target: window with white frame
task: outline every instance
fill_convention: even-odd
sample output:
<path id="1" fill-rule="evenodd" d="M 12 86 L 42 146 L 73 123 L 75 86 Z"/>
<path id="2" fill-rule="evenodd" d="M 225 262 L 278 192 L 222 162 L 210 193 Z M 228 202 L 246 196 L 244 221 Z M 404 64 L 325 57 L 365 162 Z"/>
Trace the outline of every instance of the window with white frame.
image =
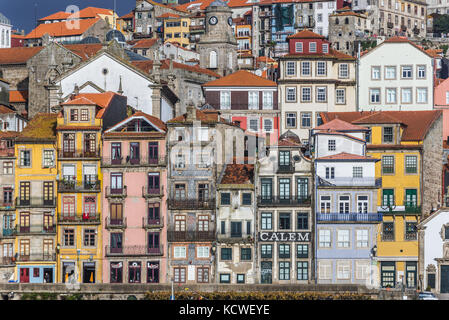
<path id="1" fill-rule="evenodd" d="M 412 89 L 410 88 L 402 88 L 401 91 L 401 103 L 412 103 Z"/>
<path id="2" fill-rule="evenodd" d="M 296 113 L 286 113 L 286 128 L 296 128 Z"/>
<path id="3" fill-rule="evenodd" d="M 321 197 L 320 195 L 320 213 L 330 213 L 331 200 L 331 196 L 326 196 L 322 195 Z"/>
<path id="4" fill-rule="evenodd" d="M 427 103 L 427 88 L 417 88 L 417 103 Z"/>
<path id="5" fill-rule="evenodd" d="M 319 247 L 326 248 L 332 247 L 331 246 L 331 231 L 328 229 L 320 229 L 319 232 Z"/>
<path id="6" fill-rule="evenodd" d="M 369 90 L 370 94 L 370 103 L 380 103 L 380 89 L 371 89 Z"/>
<path id="7" fill-rule="evenodd" d="M 220 108 L 223 109 L 230 109 L 231 107 L 231 95 L 230 91 L 221 91 L 220 94 Z"/>
<path id="8" fill-rule="evenodd" d="M 328 151 L 335 151 L 336 149 L 336 141 L 335 139 L 331 139 L 329 140 L 328 141 Z"/>
<path id="9" fill-rule="evenodd" d="M 305 113 L 301 113 L 301 127 L 306 128 L 307 128 L 311 127 L 311 123 L 312 123 L 311 119 L 312 115 L 310 112 L 303 112 Z"/>
<path id="10" fill-rule="evenodd" d="M 272 119 L 264 119 L 263 121 L 264 127 L 264 131 L 267 132 L 272 132 L 273 130 L 273 123 Z"/>
<path id="11" fill-rule="evenodd" d="M 417 69 L 417 76 L 419 79 L 423 79 L 426 78 L 426 67 L 424 66 L 418 66 Z"/>
<path id="12" fill-rule="evenodd" d="M 412 79 L 412 66 L 402 66 L 401 69 L 401 78 L 404 79 Z"/>
<path id="13" fill-rule="evenodd" d="M 312 93 L 311 95 L 312 88 L 310 87 L 301 87 L 301 101 L 304 102 L 311 102 L 312 100 Z"/>
<path id="14" fill-rule="evenodd" d="M 259 92 L 257 91 L 249 91 L 248 94 L 248 109 L 252 110 L 256 110 L 259 109 Z"/>
<path id="15" fill-rule="evenodd" d="M 319 261 L 318 263 L 318 267 L 319 279 L 326 280 L 327 280 L 331 279 L 332 275 L 332 263 L 327 261 Z"/>
<path id="16" fill-rule="evenodd" d="M 305 61 L 306 62 L 301 62 L 301 75 L 304 76 L 310 76 L 311 74 L 311 62 Z"/>
<path id="17" fill-rule="evenodd" d="M 327 87 L 317 87 L 317 88 L 316 102 L 326 102 L 327 100 Z"/>
<path id="18" fill-rule="evenodd" d="M 446 104 L 449 104 L 449 91 L 446 91 Z"/>
<path id="19" fill-rule="evenodd" d="M 338 207 L 339 209 L 339 213 L 345 214 L 349 213 L 350 207 L 350 197 L 345 195 L 346 196 L 339 196 Z"/>
<path id="20" fill-rule="evenodd" d="M 174 249 L 174 258 L 179 258 L 177 259 L 186 258 L 186 246 L 175 246 Z"/>
<path id="21" fill-rule="evenodd" d="M 302 53 L 303 51 L 303 42 L 296 42 L 295 45 L 295 51 L 298 53 Z"/>
<path id="22" fill-rule="evenodd" d="M 324 44 L 323 43 L 322 48 L 323 53 L 326 53 L 326 55 L 329 51 L 329 46 L 328 44 Z"/>
<path id="23" fill-rule="evenodd" d="M 325 76 L 326 74 L 326 62 L 322 61 L 318 61 L 317 64 L 317 75 L 320 76 Z"/>
<path id="24" fill-rule="evenodd" d="M 316 42 L 310 42 L 309 45 L 309 52 L 312 53 L 316 53 Z"/>
<path id="25" fill-rule="evenodd" d="M 347 90 L 343 89 L 336 89 L 336 104 L 345 104 L 345 91 Z"/>
<path id="26" fill-rule="evenodd" d="M 368 213 L 368 204 L 369 206 L 368 200 L 368 196 L 366 195 L 361 195 L 357 196 L 357 207 L 358 213 Z"/>
<path id="27" fill-rule="evenodd" d="M 263 97 L 263 106 L 262 106 L 264 110 L 272 110 L 273 108 L 273 92 L 271 91 L 264 91 L 262 95 Z"/>
<path id="28" fill-rule="evenodd" d="M 386 103 L 396 103 L 396 88 L 387 88 L 386 91 Z"/>
<path id="29" fill-rule="evenodd" d="M 356 232 L 356 244 L 357 248 L 367 248 L 368 246 L 368 229 L 357 229 Z"/>
<path id="30" fill-rule="evenodd" d="M 259 123 L 258 119 L 249 119 L 249 129 L 252 131 L 257 132 L 259 129 Z"/>
<path id="31" fill-rule="evenodd" d="M 364 280 L 368 278 L 370 273 L 369 262 L 365 261 L 356 261 L 355 265 L 356 271 L 356 279 L 359 280 Z"/>
<path id="32" fill-rule="evenodd" d="M 296 100 L 296 88 L 294 87 L 287 87 L 286 90 L 286 101 L 289 102 L 295 102 Z"/>
<path id="33" fill-rule="evenodd" d="M 353 178 L 363 178 L 363 167 L 357 166 L 353 166 Z"/>
<path id="34" fill-rule="evenodd" d="M 374 80 L 380 80 L 380 67 L 378 66 L 373 66 L 371 70 L 371 79 Z"/>
<path id="35" fill-rule="evenodd" d="M 210 250 L 208 246 L 198 246 L 196 247 L 197 251 L 197 258 L 209 258 L 209 256 Z"/>
<path id="36" fill-rule="evenodd" d="M 295 75 L 296 73 L 296 62 L 292 61 L 287 61 L 286 64 L 287 74 L 288 76 Z"/>
<path id="37" fill-rule="evenodd" d="M 385 68 L 385 79 L 395 79 L 396 77 L 396 67 L 394 66 L 388 66 L 386 67 Z"/>
<path id="38" fill-rule="evenodd" d="M 52 150 L 44 150 L 43 153 L 43 167 L 48 168 L 53 167 L 54 165 L 54 151 Z"/>
<path id="39" fill-rule="evenodd" d="M 340 64 L 339 67 L 339 78 L 348 78 L 349 76 L 349 65 L 347 64 Z"/>
<path id="40" fill-rule="evenodd" d="M 341 230 L 337 230 L 337 246 L 340 248 L 349 248 L 350 244 L 350 230 L 346 229 L 339 229 Z"/>
<path id="41" fill-rule="evenodd" d="M 342 279 L 342 280 L 346 279 L 350 279 L 350 262 L 348 261 L 338 261 L 337 264 L 337 279 Z"/>

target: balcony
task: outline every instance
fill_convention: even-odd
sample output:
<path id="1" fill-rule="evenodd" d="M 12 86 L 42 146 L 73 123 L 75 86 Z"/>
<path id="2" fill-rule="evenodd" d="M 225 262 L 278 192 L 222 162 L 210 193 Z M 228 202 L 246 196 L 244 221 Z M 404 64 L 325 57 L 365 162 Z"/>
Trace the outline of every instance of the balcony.
<path id="1" fill-rule="evenodd" d="M 218 233 L 217 236 L 217 240 L 224 243 L 251 243 L 255 240 L 254 239 L 251 235 L 240 233 L 239 232 L 238 234 L 229 232 L 224 234 Z"/>
<path id="2" fill-rule="evenodd" d="M 366 177 L 362 178 L 344 177 L 337 177 L 333 179 L 324 179 L 317 175 L 317 187 L 372 187 L 377 188 L 382 187 L 382 178 Z"/>
<path id="3" fill-rule="evenodd" d="M 89 178 L 92 176 L 85 176 L 83 181 L 77 180 L 74 176 L 70 179 L 57 180 L 58 188 L 58 192 L 101 192 L 101 182 L 96 175 L 92 178 Z"/>
<path id="4" fill-rule="evenodd" d="M 142 187 L 142 197 L 146 198 L 157 197 L 162 197 L 163 195 L 163 187 L 162 185 L 158 188 L 151 188 L 146 186 Z"/>
<path id="5" fill-rule="evenodd" d="M 196 199 L 169 199 L 168 202 L 169 209 L 173 209 L 184 210 L 182 209 L 191 210 L 196 210 L 194 209 L 203 210 L 211 210 L 215 208 L 215 199 L 202 200 Z"/>
<path id="6" fill-rule="evenodd" d="M 105 220 L 105 225 L 106 229 L 123 229 L 127 227 L 127 222 L 126 218 L 118 219 L 111 219 L 110 217 L 106 217 Z"/>
<path id="7" fill-rule="evenodd" d="M 171 230 L 167 231 L 167 236 L 168 242 L 176 242 L 197 241 L 214 241 L 216 237 L 215 232 L 215 230 L 211 231 L 176 231 Z"/>
<path id="8" fill-rule="evenodd" d="M 15 258 L 13 257 L 0 257 L 0 265 L 5 266 L 11 266 L 15 264 Z"/>
<path id="9" fill-rule="evenodd" d="M 24 207 L 56 207 L 56 198 L 50 199 L 45 199 L 42 197 L 36 197 L 25 199 L 21 199 L 20 197 L 16 197 L 15 201 L 15 205 L 17 208 Z"/>
<path id="10" fill-rule="evenodd" d="M 155 219 L 146 217 L 142 218 L 142 226 L 144 229 L 159 228 L 163 228 L 164 224 L 164 217 L 160 217 L 159 219 Z"/>
<path id="11" fill-rule="evenodd" d="M 14 204 L 15 205 L 12 201 L 10 202 L 6 202 L 0 203 L 0 210 L 7 210 L 5 211 L 14 210 L 15 208 Z"/>
<path id="12" fill-rule="evenodd" d="M 15 152 L 14 150 L 16 149 L 12 148 L 0 148 L 0 157 L 13 157 L 15 156 Z"/>
<path id="13" fill-rule="evenodd" d="M 294 196 L 287 195 L 283 196 L 269 196 L 265 197 L 259 196 L 258 199 L 258 205 L 261 206 L 295 206 L 299 205 L 304 206 L 310 206 L 311 202 L 311 196 L 306 197 L 302 196 Z"/>
<path id="14" fill-rule="evenodd" d="M 282 165 L 279 164 L 278 167 L 277 173 L 294 173 L 295 169 L 295 165 L 292 163 L 288 163 L 290 164 Z"/>
<path id="15" fill-rule="evenodd" d="M 105 246 L 106 256 L 163 256 L 163 247 L 161 243 L 158 247 L 149 247 L 141 245 L 127 246 L 123 246 L 119 248 L 113 248 L 110 246 Z"/>
<path id="16" fill-rule="evenodd" d="M 32 253 L 34 254 L 24 255 L 18 255 L 17 261 L 20 262 L 39 261 L 56 261 L 56 254 L 54 253 L 35 253 L 37 254 Z"/>
<path id="17" fill-rule="evenodd" d="M 323 221 L 328 222 L 377 222 L 382 221 L 382 213 L 317 213 L 317 221 L 319 222 Z"/>
<path id="18" fill-rule="evenodd" d="M 2 234 L 0 238 L 2 238 L 15 237 L 16 233 L 17 235 L 16 228 L 3 228 L 2 230 Z"/>
<path id="19" fill-rule="evenodd" d="M 16 226 L 16 234 L 19 235 L 41 235 L 52 234 L 56 234 L 56 225 L 54 224 L 52 225 L 44 226 L 40 225 L 22 226 L 20 225 Z"/>
<path id="20" fill-rule="evenodd" d="M 58 218 L 58 223 L 61 224 L 69 225 L 74 224 L 100 224 L 100 214 L 98 213 L 92 213 L 80 215 L 64 215 L 64 213 L 60 213 L 60 215 Z"/>
<path id="21" fill-rule="evenodd" d="M 107 198 L 123 198 L 127 197 L 127 186 L 122 186 L 124 187 L 116 189 L 118 188 L 113 189 L 110 187 L 106 187 L 105 189 L 105 193 Z"/>
<path id="22" fill-rule="evenodd" d="M 58 155 L 59 159 L 81 159 L 88 158 L 86 159 L 93 158 L 99 158 L 101 157 L 99 148 L 94 151 L 79 150 L 65 151 L 67 150 L 58 149 Z"/>
<path id="23" fill-rule="evenodd" d="M 102 161 L 101 165 L 104 167 L 113 167 L 118 166 L 116 167 L 123 166 L 129 167 L 152 166 L 166 166 L 167 162 L 167 156 L 158 156 L 160 157 L 152 158 L 146 157 L 142 157 L 135 159 L 129 159 L 129 157 L 123 158 L 124 157 L 112 159 L 111 157 L 103 157 L 101 161 Z"/>

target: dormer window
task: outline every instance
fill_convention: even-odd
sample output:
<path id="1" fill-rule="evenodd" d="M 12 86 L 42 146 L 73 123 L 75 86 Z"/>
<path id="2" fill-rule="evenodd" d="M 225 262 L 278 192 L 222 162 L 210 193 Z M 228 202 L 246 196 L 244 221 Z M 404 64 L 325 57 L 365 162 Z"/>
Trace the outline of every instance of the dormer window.
<path id="1" fill-rule="evenodd" d="M 314 53 L 316 53 L 316 42 L 310 42 L 309 45 L 309 52 Z"/>
<path id="2" fill-rule="evenodd" d="M 89 119 L 89 113 L 88 109 L 81 109 L 81 121 L 88 121 Z"/>
<path id="3" fill-rule="evenodd" d="M 296 42 L 295 45 L 295 51 L 298 53 L 302 53 L 303 51 L 303 43 L 301 42 Z"/>
<path id="4" fill-rule="evenodd" d="M 393 127 L 384 127 L 383 130 L 383 142 L 386 143 L 393 143 Z"/>
<path id="5" fill-rule="evenodd" d="M 322 48 L 323 53 L 328 53 L 328 44 L 324 44 L 323 43 Z"/>
<path id="6" fill-rule="evenodd" d="M 78 109 L 71 109 L 70 112 L 70 121 L 78 121 L 79 117 L 78 119 Z"/>

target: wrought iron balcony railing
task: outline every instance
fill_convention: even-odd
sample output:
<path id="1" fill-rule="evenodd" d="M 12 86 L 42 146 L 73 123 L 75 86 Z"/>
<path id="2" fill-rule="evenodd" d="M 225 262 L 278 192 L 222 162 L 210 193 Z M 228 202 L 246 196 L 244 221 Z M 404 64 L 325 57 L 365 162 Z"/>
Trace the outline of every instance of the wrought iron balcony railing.
<path id="1" fill-rule="evenodd" d="M 17 225 L 15 231 L 16 229 L 15 234 L 19 235 L 34 234 L 32 235 L 41 234 L 55 234 L 56 232 L 56 226 L 57 225 L 53 224 L 51 225 L 47 225 L 45 226 L 41 225 L 37 225 L 25 226 Z"/>
<path id="2" fill-rule="evenodd" d="M 317 187 L 329 187 L 333 186 L 350 187 L 357 187 L 361 186 L 372 187 L 382 187 L 382 178 L 366 177 L 362 178 L 346 177 L 337 177 L 333 179 L 325 179 L 321 177 L 317 176 Z"/>
<path id="3" fill-rule="evenodd" d="M 4 228 L 2 229 L 2 233 L 0 237 L 0 238 L 3 237 L 14 237 L 17 233 L 17 229 L 15 228 Z"/>
<path id="4" fill-rule="evenodd" d="M 149 166 L 165 166 L 167 163 L 167 156 L 149 157 L 145 156 L 145 157 L 141 156 L 141 157 L 134 159 L 127 157 L 114 158 L 108 157 L 102 157 L 102 166 L 144 166 L 142 165 Z"/>
<path id="5" fill-rule="evenodd" d="M 58 222 L 61 224 L 83 224 L 81 223 L 90 224 L 99 224 L 100 222 L 100 214 L 98 213 L 81 214 L 73 215 L 68 215 L 64 213 L 60 213 L 58 217 Z"/>
<path id="6" fill-rule="evenodd" d="M 202 200 L 200 199 L 170 199 L 169 198 L 168 203 L 170 209 L 181 209 L 179 210 L 185 209 L 192 210 L 196 209 L 201 210 L 209 210 L 214 209 L 215 205 L 215 199 Z"/>
<path id="7" fill-rule="evenodd" d="M 341 222 L 339 221 L 348 222 L 377 222 L 382 221 L 382 213 L 317 213 L 317 221 L 336 222 Z"/>
<path id="8" fill-rule="evenodd" d="M 127 227 L 127 217 L 119 219 L 115 218 L 113 219 L 110 217 L 106 217 L 105 220 L 105 225 L 106 229 L 123 229 Z"/>
<path id="9" fill-rule="evenodd" d="M 142 218 L 142 227 L 146 229 L 155 228 L 162 228 L 164 225 L 164 217 L 157 218 L 153 218 L 146 217 Z"/>
<path id="10" fill-rule="evenodd" d="M 295 170 L 295 165 L 292 163 L 288 163 L 290 164 L 282 165 L 280 164 L 279 163 L 277 172 L 280 173 L 293 173 Z"/>
<path id="11" fill-rule="evenodd" d="M 163 196 L 163 187 L 161 184 L 160 186 L 156 188 L 154 187 L 150 187 L 146 186 L 142 187 L 142 195 L 144 198 L 155 197 L 159 197 Z"/>
<path id="12" fill-rule="evenodd" d="M 98 149 L 91 151 L 75 149 L 77 150 L 68 150 L 58 149 L 58 155 L 59 159 L 86 158 L 100 158 L 101 154 L 99 148 Z"/>
<path id="13" fill-rule="evenodd" d="M 32 254 L 24 255 L 19 254 L 17 258 L 18 263 L 19 262 L 36 261 L 56 261 L 56 254 L 54 253 L 30 253 Z"/>
<path id="14" fill-rule="evenodd" d="M 171 230 L 167 231 L 167 238 L 169 242 L 174 242 L 195 241 L 214 241 L 216 236 L 215 234 L 215 230 L 211 231 L 178 231 Z"/>
<path id="15" fill-rule="evenodd" d="M 105 246 L 106 256 L 159 256 L 163 255 L 163 247 L 161 243 L 160 245 L 152 247 L 145 246 L 141 245 L 127 246 L 122 246 L 118 248 L 109 246 L 109 245 Z"/>
<path id="16" fill-rule="evenodd" d="M 304 196 L 299 196 L 286 195 L 282 196 L 259 196 L 258 199 L 258 205 L 261 206 L 290 206 L 301 205 L 306 206 L 311 204 L 311 197 L 310 195 L 306 197 Z"/>
<path id="17" fill-rule="evenodd" d="M 97 192 L 101 191 L 101 182 L 97 176 L 84 175 L 84 180 L 76 180 L 76 177 L 69 177 L 71 178 L 64 177 L 64 179 L 57 181 L 58 187 L 58 192 Z"/>
<path id="18" fill-rule="evenodd" d="M 15 264 L 16 259 L 13 257 L 0 257 L 0 265 L 4 266 L 13 265 Z"/>
<path id="19" fill-rule="evenodd" d="M 122 188 L 116 188 L 106 187 L 105 190 L 106 197 L 123 197 L 121 198 L 127 197 L 127 186 L 123 186 Z"/>
<path id="20" fill-rule="evenodd" d="M 46 199 L 42 197 L 36 197 L 26 198 L 16 197 L 15 202 L 15 206 L 18 207 L 55 207 L 56 205 L 56 198 L 48 199 Z"/>
<path id="21" fill-rule="evenodd" d="M 0 148 L 0 157 L 14 157 L 15 153 L 15 149 L 13 148 Z"/>

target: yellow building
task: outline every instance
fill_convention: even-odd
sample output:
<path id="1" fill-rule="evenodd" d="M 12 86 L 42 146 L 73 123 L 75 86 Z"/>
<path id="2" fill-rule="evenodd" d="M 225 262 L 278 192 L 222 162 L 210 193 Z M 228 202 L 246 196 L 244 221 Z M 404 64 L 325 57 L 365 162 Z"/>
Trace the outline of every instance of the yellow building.
<path id="1" fill-rule="evenodd" d="M 185 48 L 189 46 L 190 42 L 189 38 L 190 26 L 190 18 L 181 16 L 176 14 L 169 13 L 165 13 L 160 16 L 156 18 L 162 22 L 163 28 L 163 42 L 176 42 L 180 45 Z"/>
<path id="2" fill-rule="evenodd" d="M 322 113 L 323 121 L 328 122 L 336 117 L 353 124 L 369 127 L 371 131 L 367 136 L 367 155 L 381 160 L 376 165 L 376 176 L 382 177 L 382 186 L 378 192 L 378 212 L 383 212 L 383 221 L 378 225 L 377 244 L 372 251 L 374 255 L 373 260 L 378 268 L 379 276 L 378 280 L 381 287 L 396 287 L 400 281 L 407 288 L 415 288 L 419 285 L 418 268 L 418 250 L 417 225 L 421 218 L 430 214 L 441 202 L 441 170 L 442 148 L 441 142 L 442 130 L 442 117 L 440 111 L 377 111 L 377 112 Z"/>
<path id="3" fill-rule="evenodd" d="M 57 192 L 58 217 L 57 234 L 58 243 L 57 248 L 57 282 L 68 282 L 97 283 L 102 281 L 102 260 L 103 254 L 102 247 L 101 182 L 102 178 L 100 165 L 101 155 L 101 134 L 104 129 L 126 118 L 126 97 L 110 92 L 105 93 L 79 94 L 69 101 L 61 104 L 62 109 L 57 119 L 58 179 Z"/>
<path id="4" fill-rule="evenodd" d="M 15 152 L 17 156 L 15 171 L 15 198 L 16 216 L 15 220 L 16 226 L 15 260 L 16 264 L 16 280 L 22 283 L 54 283 L 56 275 L 56 261 L 55 257 L 56 235 L 55 219 L 56 215 L 56 196 L 55 189 L 57 172 L 56 163 L 56 114 L 41 114 L 36 115 L 23 131 L 16 137 Z"/>

